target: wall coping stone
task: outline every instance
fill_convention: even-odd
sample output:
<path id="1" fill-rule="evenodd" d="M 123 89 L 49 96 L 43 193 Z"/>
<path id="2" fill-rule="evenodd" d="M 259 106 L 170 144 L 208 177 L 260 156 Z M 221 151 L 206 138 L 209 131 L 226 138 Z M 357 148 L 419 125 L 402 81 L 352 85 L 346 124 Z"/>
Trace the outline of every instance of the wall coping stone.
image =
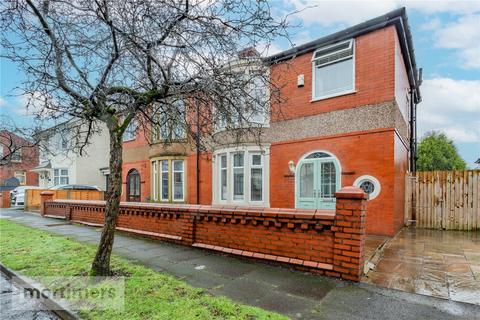
<path id="1" fill-rule="evenodd" d="M 335 197 L 341 199 L 363 199 L 368 200 L 368 196 L 361 188 L 350 186 L 343 188 L 337 192 L 335 193 Z"/>

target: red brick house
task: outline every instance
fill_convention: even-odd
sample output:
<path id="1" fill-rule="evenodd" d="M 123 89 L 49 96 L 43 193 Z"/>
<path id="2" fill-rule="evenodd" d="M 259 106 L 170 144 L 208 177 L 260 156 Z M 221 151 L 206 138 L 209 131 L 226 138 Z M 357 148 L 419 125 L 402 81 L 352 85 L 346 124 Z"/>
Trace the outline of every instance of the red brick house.
<path id="1" fill-rule="evenodd" d="M 210 150 L 198 154 L 186 133 L 178 132 L 173 125 L 166 134 L 175 134 L 176 142 L 166 146 L 161 143 L 153 143 L 140 133 L 127 132 L 124 144 L 124 200 L 293 208 L 335 209 L 334 192 L 345 186 L 355 185 L 363 188 L 370 196 L 366 221 L 368 233 L 392 235 L 403 226 L 404 212 L 404 180 L 406 171 L 414 170 L 416 138 L 416 106 L 421 100 L 419 88 L 420 81 L 405 9 L 399 9 L 347 29 L 263 59 L 257 58 L 261 64 L 268 67 L 270 81 L 277 84 L 284 102 L 280 104 L 270 103 L 271 112 L 262 119 L 266 124 L 262 129 L 261 142 L 246 141 L 241 145 L 216 145 Z"/>
<path id="2" fill-rule="evenodd" d="M 5 130 L 0 132 L 0 159 L 4 160 L 0 165 L 0 187 L 6 187 L 7 189 L 12 187 L 11 182 L 12 178 L 16 178 L 16 183 L 18 179 L 19 185 L 38 186 L 38 174 L 30 171 L 32 169 L 38 165 L 39 157 L 39 151 L 37 146 L 32 145 L 32 143 L 12 132 L 6 131 Z"/>

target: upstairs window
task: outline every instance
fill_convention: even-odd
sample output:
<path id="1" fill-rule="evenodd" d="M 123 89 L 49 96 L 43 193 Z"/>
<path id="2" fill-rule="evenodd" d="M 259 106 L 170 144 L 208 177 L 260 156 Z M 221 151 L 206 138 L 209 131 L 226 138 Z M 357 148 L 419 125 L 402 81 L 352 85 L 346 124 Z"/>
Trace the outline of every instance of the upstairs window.
<path id="1" fill-rule="evenodd" d="M 217 130 L 224 130 L 228 128 L 237 128 L 253 126 L 261 126 L 268 125 L 268 112 L 269 108 L 268 93 L 268 89 L 264 79 L 264 75 L 257 71 L 248 71 L 245 76 L 237 75 L 240 82 L 245 84 L 246 88 L 234 88 L 231 90 L 232 96 L 226 97 L 225 107 L 218 109 L 217 121 L 216 126 Z M 234 102 L 235 106 L 229 106 Z"/>
<path id="2" fill-rule="evenodd" d="M 10 157 L 11 162 L 22 162 L 22 150 L 23 149 L 19 148 L 15 150 L 14 150 Z M 15 148 L 14 146 L 13 148 Z"/>
<path id="3" fill-rule="evenodd" d="M 312 60 L 313 74 L 312 94 L 313 100 L 317 100 L 349 93 L 354 91 L 354 43 L 354 39 L 348 41 L 342 42 L 319 49 L 314 52 Z"/>
<path id="4" fill-rule="evenodd" d="M 159 113 L 155 116 L 155 120 L 157 123 L 153 131 L 153 142 L 162 141 L 169 141 L 182 140 L 186 139 L 187 135 L 186 114 L 185 109 L 186 109 L 184 100 L 178 100 L 172 103 L 172 108 L 169 110 L 159 110 Z"/>
<path id="5" fill-rule="evenodd" d="M 132 120 L 128 125 L 123 134 L 123 141 L 128 141 L 135 140 L 136 136 L 137 126 L 134 120 Z"/>
<path id="6" fill-rule="evenodd" d="M 69 184 L 69 174 L 68 169 L 54 169 L 54 184 L 55 186 L 60 185 L 64 185 Z"/>

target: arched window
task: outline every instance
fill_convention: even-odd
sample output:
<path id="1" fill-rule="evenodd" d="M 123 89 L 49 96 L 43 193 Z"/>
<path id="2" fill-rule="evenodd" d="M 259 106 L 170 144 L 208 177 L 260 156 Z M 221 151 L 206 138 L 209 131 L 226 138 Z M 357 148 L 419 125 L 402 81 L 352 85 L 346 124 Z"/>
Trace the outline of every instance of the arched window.
<path id="1" fill-rule="evenodd" d="M 126 184 L 126 191 L 127 193 L 126 200 L 130 202 L 140 202 L 141 194 L 141 185 L 140 176 L 139 172 L 135 169 L 131 169 L 128 173 L 127 175 Z"/>
<path id="2" fill-rule="evenodd" d="M 297 165 L 295 178 L 296 180 L 296 207 L 310 209 L 335 209 L 335 192 L 339 190 L 341 186 L 340 175 L 340 164 L 337 158 L 328 152 L 316 151 L 308 154 L 301 158 Z"/>

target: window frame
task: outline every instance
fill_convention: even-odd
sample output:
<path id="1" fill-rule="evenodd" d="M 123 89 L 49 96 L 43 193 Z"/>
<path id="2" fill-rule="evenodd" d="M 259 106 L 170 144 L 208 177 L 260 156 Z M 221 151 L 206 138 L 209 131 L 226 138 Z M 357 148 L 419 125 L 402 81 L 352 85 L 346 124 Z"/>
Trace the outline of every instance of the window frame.
<path id="1" fill-rule="evenodd" d="M 381 184 L 379 180 L 375 177 L 371 175 L 363 175 L 359 177 L 354 181 L 353 185 L 356 187 L 361 188 L 361 184 L 366 181 L 367 181 L 371 182 L 374 186 L 374 190 L 371 194 L 367 194 L 368 196 L 368 201 L 372 200 L 376 198 L 380 195 L 381 191 Z"/>
<path id="2" fill-rule="evenodd" d="M 70 173 L 68 168 L 54 168 L 52 169 L 53 173 L 53 185 L 56 186 L 67 185 L 70 183 L 69 174 Z M 67 179 L 67 183 L 61 183 L 63 177 Z M 62 173 L 62 170 L 64 170 L 68 173 L 66 175 Z M 58 178 L 58 184 L 55 183 L 55 179 Z M 58 171 L 58 175 L 57 176 L 56 171 Z"/>
<path id="3" fill-rule="evenodd" d="M 150 159 L 150 166 L 153 173 L 153 169 L 154 163 L 156 163 L 157 169 L 157 174 L 153 176 L 152 181 L 152 188 L 150 192 L 151 198 L 153 201 L 161 203 L 185 203 L 187 198 L 187 186 L 186 188 L 187 180 L 187 170 L 186 157 L 180 156 L 170 156 L 168 157 L 158 157 Z M 182 182 L 182 195 L 182 199 L 175 199 L 173 194 L 174 190 L 174 161 L 183 161 Z M 163 197 L 163 190 L 164 188 L 162 179 L 163 173 L 167 173 L 168 181 L 167 185 L 168 191 L 167 190 L 168 197 L 166 198 Z M 164 171 L 162 167 L 162 162 L 167 160 L 168 166 L 168 170 Z M 156 182 L 158 188 L 155 189 L 153 186 Z M 156 194 L 152 193 L 156 190 Z"/>
<path id="4" fill-rule="evenodd" d="M 249 146 L 226 148 L 214 151 L 213 161 L 213 176 L 212 174 L 213 184 L 212 193 L 213 204 L 234 205 L 241 205 L 257 207 L 269 207 L 269 156 L 269 145 L 265 146 Z M 240 152 L 244 152 L 244 158 L 243 168 L 244 176 L 244 195 L 243 200 L 238 199 L 234 199 L 234 188 L 233 181 L 234 177 L 233 156 Z M 262 168 L 262 197 L 261 201 L 256 200 L 252 200 L 251 187 L 251 171 L 256 168 Z M 226 192 L 226 199 L 222 199 L 221 170 L 226 170 L 227 183 Z M 253 159 L 253 155 L 261 155 L 261 165 L 252 165 Z M 221 162 L 222 156 L 226 156 L 227 168 L 222 168 Z"/>
<path id="5" fill-rule="evenodd" d="M 356 93 L 356 43 L 354 38 L 348 40 L 339 42 L 323 47 L 317 48 L 313 53 L 311 61 L 312 65 L 312 98 L 311 102 L 323 100 L 335 97 Z M 315 63 L 318 58 L 314 57 L 318 51 L 321 51 L 349 42 L 352 48 L 352 57 L 351 55 L 352 63 L 352 88 L 344 91 L 324 95 L 320 96 L 316 96 L 316 71 L 316 67 Z M 328 66 L 345 60 L 350 59 L 350 57 L 346 57 L 341 59 L 331 62 L 325 64 L 320 67 Z M 335 53 L 330 53 L 324 56 L 327 56 Z"/>
<path id="6" fill-rule="evenodd" d="M 22 163 L 23 154 L 22 149 L 21 147 L 20 147 L 9 154 L 10 160 L 10 162 L 17 163 Z M 17 159 L 13 157 L 18 157 L 18 159 Z"/>
<path id="7" fill-rule="evenodd" d="M 125 130 L 122 135 L 122 142 L 125 142 L 132 141 L 136 140 L 137 136 L 138 125 L 134 119 L 131 120 L 131 121 L 125 129 Z M 132 127 L 134 127 L 134 128 L 132 131 Z"/>
<path id="8" fill-rule="evenodd" d="M 26 185 L 26 170 L 15 170 L 14 173 L 14 177 L 19 180 L 19 184 L 22 185 Z M 22 176 L 23 183 L 19 178 L 18 178 L 18 176 Z M 22 174 L 17 174 L 20 173 Z"/>
<path id="9" fill-rule="evenodd" d="M 228 130 L 234 129 L 251 127 L 266 128 L 270 128 L 270 113 L 271 109 L 270 96 L 270 90 L 267 82 L 264 87 L 266 106 L 266 111 L 263 115 L 263 123 L 259 122 L 250 121 L 247 123 L 239 121 L 234 121 L 226 119 L 223 115 L 219 115 L 216 111 L 217 108 L 214 106 L 213 110 L 214 118 L 215 116 L 214 132 L 217 133 Z M 268 78 L 270 75 L 270 69 L 264 70 L 257 66 L 258 67 L 252 67 L 246 70 L 246 76 L 250 78 L 249 89 L 251 92 L 251 96 L 256 95 L 258 89 L 254 87 L 255 78 L 260 77 L 264 77 Z M 242 112 L 249 108 L 244 105 L 242 108 Z"/>
<path id="10" fill-rule="evenodd" d="M 167 117 L 166 121 L 165 121 L 167 137 L 162 137 L 162 132 L 163 126 L 156 126 L 152 131 L 152 141 L 155 143 L 167 141 L 176 142 L 183 142 L 187 140 L 188 136 L 187 113 L 187 103 L 184 99 L 173 102 L 173 104 L 177 103 L 181 103 L 183 106 L 183 110 L 180 115 L 183 119 L 182 118 L 183 123 L 181 126 L 183 130 L 181 130 L 183 136 L 174 138 L 174 134 L 176 131 L 178 120 Z M 162 115 L 157 113 L 156 117 L 156 121 L 161 119 Z"/>

